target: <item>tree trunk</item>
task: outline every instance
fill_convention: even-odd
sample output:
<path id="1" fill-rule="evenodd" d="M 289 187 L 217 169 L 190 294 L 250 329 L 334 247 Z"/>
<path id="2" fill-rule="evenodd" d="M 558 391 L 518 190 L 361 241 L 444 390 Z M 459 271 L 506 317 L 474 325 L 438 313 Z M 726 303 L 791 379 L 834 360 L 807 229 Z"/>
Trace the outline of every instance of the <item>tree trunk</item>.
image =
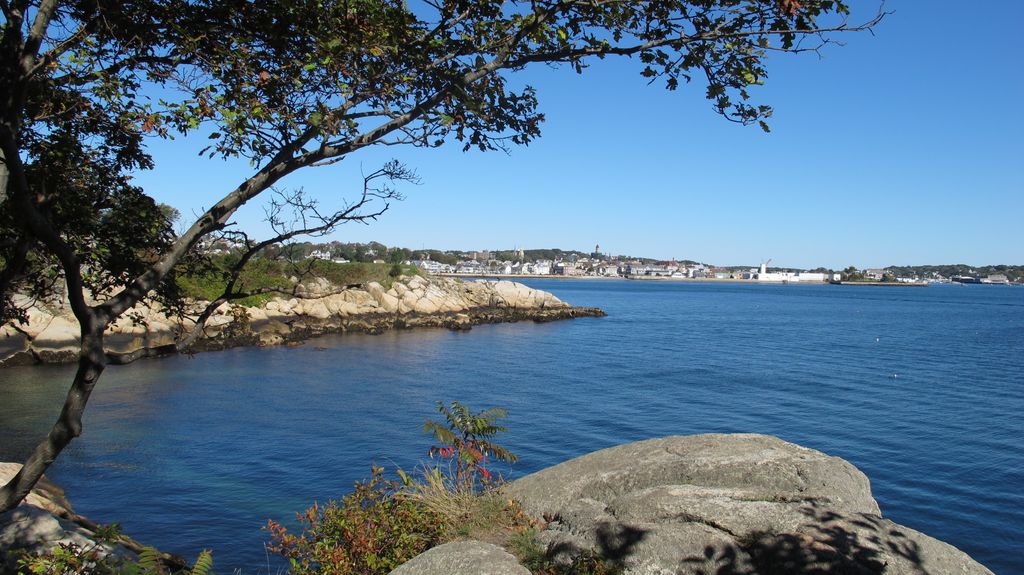
<path id="1" fill-rule="evenodd" d="M 100 325 L 93 325 L 87 334 L 83 328 L 82 343 L 78 368 L 60 415 L 46 438 L 39 443 L 21 469 L 0 491 L 0 513 L 10 510 L 21 503 L 60 453 L 73 439 L 82 433 L 82 415 L 92 391 L 106 364 L 103 348 L 103 322 L 92 322 Z"/>

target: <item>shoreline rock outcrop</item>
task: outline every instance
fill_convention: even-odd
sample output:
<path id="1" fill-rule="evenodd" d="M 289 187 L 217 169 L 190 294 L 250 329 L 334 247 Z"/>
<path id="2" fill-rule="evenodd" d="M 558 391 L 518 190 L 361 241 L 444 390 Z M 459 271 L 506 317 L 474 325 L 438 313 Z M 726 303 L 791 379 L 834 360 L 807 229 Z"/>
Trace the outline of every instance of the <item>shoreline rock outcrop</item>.
<path id="1" fill-rule="evenodd" d="M 95 550 L 98 558 L 110 555 L 126 559 L 134 559 L 143 549 L 142 545 L 126 536 L 119 536 L 116 543 L 97 542 L 96 533 L 100 526 L 87 518 L 77 514 L 65 496 L 63 490 L 43 476 L 23 502 L 12 510 L 0 514 L 0 574 L 14 574 L 18 572 L 17 562 L 21 551 L 34 555 L 48 553 L 61 544 L 73 545 L 82 550 Z M 0 485 L 6 484 L 21 468 L 21 464 L 0 462 Z M 169 554 L 161 554 L 157 557 L 167 567 L 178 570 L 185 568 L 187 564 L 183 559 Z"/>
<path id="2" fill-rule="evenodd" d="M 625 575 L 770 574 L 851 574 L 924 575 L 967 574 L 992 575 L 990 571 L 953 546 L 882 517 L 866 476 L 847 461 L 765 435 L 743 434 L 713 434 L 653 439 L 597 451 L 519 479 L 502 488 L 505 495 L 522 503 L 524 511 L 545 524 L 538 539 L 553 561 L 567 563 L 584 552 L 594 553 L 620 567 Z M 405 575 L 471 575 L 472 570 L 428 569 L 430 565 L 460 565 L 462 560 L 433 550 L 431 560 L 399 572 Z M 511 575 L 519 572 L 511 569 L 494 573 Z"/>
<path id="3" fill-rule="evenodd" d="M 275 299 L 258 308 L 223 303 L 208 321 L 203 335 L 190 348 L 190 352 L 212 351 L 240 346 L 266 346 L 288 344 L 331 333 L 379 333 L 386 330 L 419 327 L 441 327 L 459 330 L 469 329 L 474 325 L 528 320 L 541 322 L 580 317 L 597 317 L 605 315 L 600 309 L 573 307 L 547 292 L 509 281 L 467 281 L 449 278 L 402 276 L 386 288 L 376 282 L 339 289 L 322 279 L 303 287 L 301 298 Z M 80 329 L 65 305 L 47 306 L 35 305 L 28 308 L 28 323 L 10 323 L 0 326 L 0 367 L 41 363 L 65 363 L 77 360 Z M 104 342 L 109 351 L 121 353 L 173 344 L 178 335 L 192 326 L 198 313 L 179 319 L 155 307 L 137 307 L 127 313 L 108 329 Z"/>

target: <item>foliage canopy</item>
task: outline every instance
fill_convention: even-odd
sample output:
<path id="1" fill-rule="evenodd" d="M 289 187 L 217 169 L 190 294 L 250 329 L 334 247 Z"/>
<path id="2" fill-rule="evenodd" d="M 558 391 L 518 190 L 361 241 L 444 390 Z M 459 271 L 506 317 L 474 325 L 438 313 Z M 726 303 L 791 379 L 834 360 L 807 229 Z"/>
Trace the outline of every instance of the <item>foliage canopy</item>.
<path id="1" fill-rule="evenodd" d="M 698 77 L 714 110 L 733 122 L 763 124 L 772 109 L 752 101 L 749 89 L 764 82 L 769 53 L 818 49 L 836 33 L 873 26 L 880 16 L 851 26 L 846 3 L 836 0 L 667 0 L 663 2 L 570 0 L 512 1 L 425 0 L 411 5 L 399 0 L 131 0 L 0 0 L 0 320 L 19 316 L 23 309 L 14 303 L 16 292 L 42 298 L 56 291 L 66 297 L 83 330 L 79 367 L 60 418 L 17 476 L 0 490 L 0 512 L 21 500 L 49 464 L 81 430 L 81 414 L 105 365 L 131 361 L 147 353 L 122 356 L 105 352 L 102 333 L 109 324 L 146 297 L 176 301 L 175 273 L 196 265 L 189 261 L 204 238 L 226 233 L 245 249 L 213 305 L 256 294 L 237 289 L 240 270 L 272 245 L 303 235 L 323 235 L 343 222 L 374 220 L 399 196 L 393 182 L 415 181 L 415 173 L 394 161 L 365 177 L 363 188 L 337 210 L 325 210 L 305 193 L 274 188 L 288 175 L 302 169 L 336 163 L 368 145 L 438 146 L 454 139 L 466 149 L 493 150 L 530 142 L 539 135 L 543 118 L 534 89 L 511 82 L 514 73 L 536 64 L 563 65 L 581 73 L 598 58 L 635 55 L 640 76 L 672 90 Z M 210 190 L 210 207 L 178 234 L 172 232 L 170 215 L 131 181 L 133 172 L 153 167 L 146 140 L 190 135 L 209 136 L 202 152 L 212 157 L 249 159 L 253 171 L 232 190 Z M 275 234 L 259 242 L 229 227 L 237 209 L 266 192 L 276 193 L 267 213 Z M 167 352 L 186 350 L 192 335 L 187 334 Z"/>

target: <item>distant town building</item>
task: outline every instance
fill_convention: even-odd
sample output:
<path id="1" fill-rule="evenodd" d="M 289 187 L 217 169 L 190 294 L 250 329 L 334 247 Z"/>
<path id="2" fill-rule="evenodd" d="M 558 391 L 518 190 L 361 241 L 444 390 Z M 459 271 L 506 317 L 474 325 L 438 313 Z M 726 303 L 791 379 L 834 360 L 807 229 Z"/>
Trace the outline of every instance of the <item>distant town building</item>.
<path id="1" fill-rule="evenodd" d="M 550 273 L 554 275 L 570 276 L 577 275 L 575 263 L 570 262 L 566 262 L 556 262 L 551 268 Z"/>
<path id="2" fill-rule="evenodd" d="M 458 263 L 455 268 L 455 273 L 464 274 L 480 274 L 485 272 L 483 264 L 478 261 L 464 261 Z"/>
<path id="3" fill-rule="evenodd" d="M 752 275 L 751 279 L 762 282 L 779 282 L 783 283 L 796 282 L 824 282 L 828 278 L 827 274 L 818 272 L 767 272 L 763 273 L 759 272 Z"/>

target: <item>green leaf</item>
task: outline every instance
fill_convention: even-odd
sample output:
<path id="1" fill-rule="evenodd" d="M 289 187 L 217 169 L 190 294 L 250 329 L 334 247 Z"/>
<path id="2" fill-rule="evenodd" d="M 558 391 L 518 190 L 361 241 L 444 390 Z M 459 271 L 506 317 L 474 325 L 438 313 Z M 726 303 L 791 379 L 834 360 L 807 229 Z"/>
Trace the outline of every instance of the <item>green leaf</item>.
<path id="1" fill-rule="evenodd" d="M 212 575 L 211 570 L 213 561 L 212 558 L 212 553 L 208 550 L 203 550 L 198 557 L 191 571 L 191 575 Z"/>

